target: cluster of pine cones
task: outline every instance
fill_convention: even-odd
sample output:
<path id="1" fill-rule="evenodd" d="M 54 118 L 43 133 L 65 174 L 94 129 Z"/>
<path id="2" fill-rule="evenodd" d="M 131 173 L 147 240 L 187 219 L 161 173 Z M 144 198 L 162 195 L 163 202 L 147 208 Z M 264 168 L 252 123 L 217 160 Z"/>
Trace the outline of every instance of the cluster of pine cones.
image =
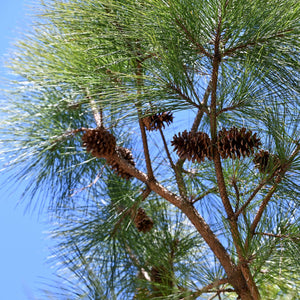
<path id="1" fill-rule="evenodd" d="M 135 162 L 134 162 L 132 154 L 130 150 L 125 148 L 116 146 L 116 140 L 114 136 L 108 131 L 104 127 L 93 129 L 86 129 L 82 137 L 83 144 L 82 142 L 83 147 L 86 147 L 86 151 L 91 153 L 94 157 L 101 158 L 105 158 L 115 173 L 123 178 L 129 179 L 133 177 L 125 171 L 113 157 L 117 153 L 126 161 L 133 166 L 135 166 Z"/>
<path id="2" fill-rule="evenodd" d="M 249 156 L 254 153 L 254 148 L 258 148 L 261 144 L 260 139 L 254 134 L 252 134 L 251 130 L 247 131 L 244 127 L 240 129 L 233 127 L 227 131 L 224 127 L 218 134 L 217 147 L 222 158 L 237 158 Z M 180 158 L 199 162 L 203 161 L 206 157 L 210 160 L 212 160 L 212 149 L 213 145 L 208 135 L 203 132 L 189 132 L 185 131 L 174 136 L 171 143 Z"/>
<path id="3" fill-rule="evenodd" d="M 135 166 L 135 163 L 131 152 L 129 149 L 122 147 L 116 147 L 116 140 L 114 136 L 104 128 L 100 127 L 95 129 L 86 129 L 82 137 L 82 145 L 86 147 L 86 151 L 91 153 L 94 157 L 101 158 L 105 158 L 110 166 L 116 174 L 125 179 L 129 179 L 133 177 L 123 169 L 115 158 L 115 154 L 117 154 L 129 163 L 130 165 Z M 152 229 L 153 225 L 153 221 L 146 213 L 143 208 L 139 208 L 136 215 L 132 216 L 134 224 L 138 230 L 144 233 L 148 232 Z"/>
<path id="4" fill-rule="evenodd" d="M 162 128 L 165 128 L 165 124 L 168 125 L 172 123 L 173 121 L 173 114 L 170 112 L 165 112 L 161 113 L 155 114 L 142 118 L 143 123 L 147 130 L 151 131 L 158 130 Z"/>

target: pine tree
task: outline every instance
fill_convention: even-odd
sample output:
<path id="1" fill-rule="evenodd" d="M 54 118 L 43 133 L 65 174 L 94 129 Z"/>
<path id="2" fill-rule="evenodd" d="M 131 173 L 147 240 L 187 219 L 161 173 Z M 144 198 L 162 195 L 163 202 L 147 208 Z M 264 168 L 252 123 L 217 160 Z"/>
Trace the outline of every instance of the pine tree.
<path id="1" fill-rule="evenodd" d="M 299 27 L 300 3 L 296 0 L 207 0 L 199 1 L 177 0 L 64 0 L 46 0 L 36 7 L 37 17 L 32 32 L 27 34 L 17 43 L 8 65 L 16 76 L 3 109 L 7 117 L 1 124 L 3 151 L 9 151 L 12 158 L 8 170 L 18 182 L 30 179 L 25 193 L 32 201 L 45 206 L 58 224 L 52 234 L 57 243 L 52 259 L 67 273 L 58 281 L 55 299 L 174 299 L 276 299 L 285 296 L 295 300 L 299 294 L 299 200 L 300 192 Z M 51 196 L 51 203 L 45 203 L 46 194 Z"/>

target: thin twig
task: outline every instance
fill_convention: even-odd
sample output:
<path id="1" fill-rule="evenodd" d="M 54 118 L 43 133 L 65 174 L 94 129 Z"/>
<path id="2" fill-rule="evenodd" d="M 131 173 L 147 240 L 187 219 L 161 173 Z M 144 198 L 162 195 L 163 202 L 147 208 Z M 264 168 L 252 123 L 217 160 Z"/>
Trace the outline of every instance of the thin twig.
<path id="1" fill-rule="evenodd" d="M 260 206 L 252 223 L 250 227 L 250 236 L 252 237 L 259 222 L 266 207 L 273 195 L 277 189 L 279 183 L 281 182 L 282 178 L 281 176 L 277 176 L 275 180 L 275 184 L 269 189 L 269 191 L 263 200 Z M 248 244 L 247 242 L 245 246 L 245 247 L 249 245 Z M 247 241 L 248 242 L 248 238 Z"/>
<path id="2" fill-rule="evenodd" d="M 101 177 L 103 173 L 104 167 L 104 165 L 101 169 L 101 172 L 99 172 L 93 181 L 88 185 L 76 191 L 72 194 L 69 196 L 72 197 L 78 193 L 83 191 L 84 190 L 89 188 L 96 184 L 97 182 Z"/>
<path id="3" fill-rule="evenodd" d="M 204 293 L 212 292 L 216 292 L 216 291 L 212 289 L 214 289 L 218 288 L 221 285 L 228 284 L 229 282 L 227 278 L 223 278 L 215 281 L 211 283 L 197 291 L 192 294 L 191 296 L 196 298 L 197 297 L 201 296 Z M 232 289 L 231 291 L 233 291 Z"/>
<path id="4" fill-rule="evenodd" d="M 252 237 L 259 222 L 266 207 L 276 190 L 283 177 L 288 170 L 293 160 L 300 150 L 300 144 L 298 144 L 296 148 L 289 158 L 285 164 L 281 165 L 280 169 L 281 169 L 280 173 L 276 176 L 274 185 L 269 189 L 269 191 L 266 196 L 263 200 L 253 221 L 250 227 L 250 237 Z M 248 240 L 250 239 L 247 239 L 246 244 L 248 247 Z"/>
<path id="5" fill-rule="evenodd" d="M 61 135 L 56 138 L 52 141 L 51 142 L 50 150 L 54 150 L 52 149 L 55 148 L 55 144 L 64 140 L 70 136 L 73 135 L 78 134 L 76 133 L 81 132 L 91 130 L 91 128 L 87 128 L 84 127 L 76 129 L 68 131 L 67 131 Z"/>
<path id="6" fill-rule="evenodd" d="M 231 181 L 232 184 L 234 188 L 236 196 L 237 202 L 236 200 L 236 204 L 235 211 L 237 211 L 239 207 L 240 199 L 240 194 L 239 189 L 237 185 L 236 179 L 234 176 Z"/>
<path id="7" fill-rule="evenodd" d="M 138 102 L 136 106 L 139 118 L 139 125 L 141 133 L 143 146 L 146 163 L 146 165 L 149 181 L 154 180 L 154 176 L 149 150 L 146 132 L 144 124 L 142 119 L 141 118 L 141 112 L 140 105 Z M 137 92 L 138 98 L 141 93 L 142 93 L 141 88 L 142 90 L 143 83 L 142 72 L 143 74 L 142 68 L 141 61 L 138 60 L 136 61 L 137 65 L 136 70 L 137 80 L 136 78 L 137 86 Z"/>
<path id="8" fill-rule="evenodd" d="M 197 107 L 198 109 L 202 109 L 202 105 L 200 105 L 194 102 L 189 96 L 184 93 L 183 92 L 181 89 L 173 84 L 170 83 L 169 85 L 168 83 L 168 87 L 175 91 L 176 91 L 177 94 L 183 99 L 193 106 Z"/>
<path id="9" fill-rule="evenodd" d="M 250 203 L 254 198 L 256 195 L 264 186 L 268 181 L 268 179 L 263 179 L 258 186 L 257 186 L 248 199 L 242 206 L 235 214 L 235 218 L 239 218 L 238 217 L 245 209 Z"/>
<path id="10" fill-rule="evenodd" d="M 187 37 L 194 45 L 199 52 L 199 54 L 202 54 L 212 59 L 213 57 L 210 53 L 206 51 L 204 47 L 199 43 L 197 42 L 189 31 L 177 17 L 175 20 L 175 21 L 179 27 L 183 30 Z"/>
<path id="11" fill-rule="evenodd" d="M 190 87 L 191 87 L 193 93 L 199 104 L 200 106 L 201 104 L 201 103 L 199 98 L 195 90 L 194 83 L 192 81 L 189 76 L 186 68 L 184 68 L 184 72 Z"/>
<path id="12" fill-rule="evenodd" d="M 87 97 L 89 100 L 93 114 L 97 127 L 101 127 L 103 126 L 102 113 L 102 112 L 100 113 L 97 107 L 97 105 L 94 99 L 91 97 L 88 89 L 86 89 L 87 95 Z"/>
<path id="13" fill-rule="evenodd" d="M 233 105 L 229 107 L 224 108 L 219 111 L 218 111 L 216 115 L 218 116 L 223 113 L 227 111 L 231 111 L 237 108 L 238 106 L 239 108 L 239 104 L 235 104 L 237 105 Z"/>
<path id="14" fill-rule="evenodd" d="M 198 201 L 199 201 L 209 194 L 217 191 L 219 189 L 216 187 L 209 189 L 194 199 L 192 199 L 191 203 L 194 204 Z"/>
<path id="15" fill-rule="evenodd" d="M 195 133 L 197 130 L 203 117 L 204 112 L 206 112 L 208 115 L 209 113 L 206 107 L 207 107 L 207 104 L 209 96 L 211 92 L 211 81 L 210 81 L 207 86 L 206 91 L 205 89 L 204 95 L 202 100 L 201 105 L 202 108 L 198 110 L 197 114 L 192 126 L 191 131 L 191 132 Z"/>
<path id="16" fill-rule="evenodd" d="M 286 33 L 288 33 L 292 31 L 293 30 L 289 30 L 281 32 L 280 32 L 277 34 L 270 37 L 266 38 L 259 39 L 255 41 L 251 41 L 247 43 L 236 46 L 227 50 L 223 53 L 223 57 L 226 56 L 230 56 L 234 55 L 237 50 L 239 50 L 244 49 L 249 47 L 258 45 L 259 43 L 263 43 L 269 40 L 274 40 L 274 38 L 280 37 L 284 37 Z"/>
<path id="17" fill-rule="evenodd" d="M 138 199 L 141 198 L 141 201 L 136 201 L 135 202 L 132 206 L 124 210 L 124 211 L 122 215 L 115 225 L 113 230 L 112 231 L 111 236 L 115 235 L 116 231 L 117 231 L 121 224 L 124 220 L 126 216 L 131 215 L 132 215 L 136 212 L 137 208 L 140 203 L 140 202 L 145 200 L 149 195 L 151 193 L 151 189 L 147 186 L 142 192 L 142 193 L 138 198 Z"/>
<path id="18" fill-rule="evenodd" d="M 201 104 L 201 108 L 199 108 L 196 116 L 193 123 L 191 130 L 191 132 L 195 133 L 197 131 L 203 117 L 204 113 L 204 107 L 208 106 L 207 105 L 208 99 L 211 92 L 211 81 L 210 81 L 205 91 Z M 178 172 L 178 177 L 179 175 L 182 179 L 183 181 L 182 175 L 183 171 L 184 173 L 183 166 L 185 159 L 181 159 L 180 157 L 176 163 L 176 169 Z M 207 113 L 209 112 L 207 111 L 206 111 Z"/>
<path id="19" fill-rule="evenodd" d="M 143 275 L 144 279 L 150 282 L 151 282 L 151 278 L 148 272 L 143 268 L 142 268 L 140 263 L 138 259 L 135 255 L 132 250 L 126 242 L 125 244 L 125 249 L 126 249 L 128 254 L 130 258 L 134 264 L 135 266 L 139 268 L 142 275 Z"/>
<path id="20" fill-rule="evenodd" d="M 182 198 L 186 198 L 187 196 L 187 190 L 185 184 L 185 183 L 182 177 L 182 173 L 180 172 L 179 171 L 173 161 L 171 156 L 166 142 L 165 137 L 161 128 L 159 128 L 160 133 L 162 138 L 165 150 L 171 166 L 175 173 L 176 180 L 179 191 L 180 194 Z"/>
<path id="21" fill-rule="evenodd" d="M 164 146 L 165 150 L 171 166 L 174 170 L 175 168 L 175 167 L 174 163 L 170 154 L 170 152 L 167 145 L 165 137 L 163 133 L 162 128 L 159 128 L 159 130 Z"/>
<path id="22" fill-rule="evenodd" d="M 300 235 L 294 236 L 290 235 L 276 234 L 260 232 L 255 232 L 254 234 L 258 235 L 262 235 L 272 237 L 284 239 L 286 238 L 296 242 L 300 241 Z"/>

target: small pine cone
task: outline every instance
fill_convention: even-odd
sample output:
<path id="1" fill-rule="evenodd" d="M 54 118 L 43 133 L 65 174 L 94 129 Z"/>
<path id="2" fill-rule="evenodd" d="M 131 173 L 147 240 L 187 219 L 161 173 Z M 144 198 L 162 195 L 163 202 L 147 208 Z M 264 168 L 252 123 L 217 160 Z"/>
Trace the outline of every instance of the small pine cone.
<path id="1" fill-rule="evenodd" d="M 278 156 L 273 154 L 270 154 L 268 151 L 264 150 L 260 150 L 260 152 L 256 154 L 253 160 L 253 161 L 255 165 L 261 173 L 267 173 L 273 169 L 273 171 L 275 167 L 276 172 L 277 170 L 279 173 L 281 169 L 280 164 L 280 160 Z"/>
<path id="2" fill-rule="evenodd" d="M 86 151 L 91 153 L 94 156 L 100 158 L 108 156 L 111 156 L 115 151 L 116 144 L 116 140 L 114 136 L 104 128 L 102 126 L 101 128 L 91 129 L 86 130 L 82 137 L 83 144 L 82 142 L 83 147 L 86 147 Z"/>
<path id="3" fill-rule="evenodd" d="M 269 152 L 264 150 L 260 150 L 260 152 L 256 154 L 253 160 L 253 161 L 255 165 L 259 170 L 261 173 L 265 173 L 267 169 L 269 160 L 270 154 Z"/>
<path id="4" fill-rule="evenodd" d="M 141 232 L 145 233 L 149 232 L 152 228 L 154 224 L 152 219 L 149 217 L 147 215 L 143 208 L 139 208 L 135 217 L 134 216 L 134 221 L 135 225 L 138 230 L 139 231 L 143 231 Z"/>
<path id="5" fill-rule="evenodd" d="M 162 278 L 165 274 L 166 276 L 167 271 L 165 267 L 161 266 L 157 267 L 158 266 L 153 266 L 151 269 L 151 281 L 155 282 L 156 283 L 161 283 L 163 282 Z"/>
<path id="6" fill-rule="evenodd" d="M 170 273 L 170 270 L 169 270 L 165 267 L 161 265 L 159 266 L 153 266 L 151 269 L 151 281 L 155 283 L 162 284 L 166 287 L 167 286 L 171 288 L 173 287 L 172 276 Z M 157 286 L 154 285 L 154 290 L 158 290 Z"/>
<path id="7" fill-rule="evenodd" d="M 222 158 L 227 158 L 229 157 L 234 159 L 249 156 L 254 153 L 254 148 L 258 148 L 261 144 L 260 139 L 258 138 L 256 132 L 253 136 L 251 130 L 247 131 L 245 127 L 241 128 L 240 130 L 234 127 L 228 130 L 224 128 L 218 133 L 218 138 L 217 142 L 218 150 Z"/>
<path id="8" fill-rule="evenodd" d="M 116 174 L 123 178 L 127 180 L 128 180 L 133 177 L 125 171 L 115 159 L 112 158 L 107 161 Z M 129 149 L 122 147 L 118 147 L 116 150 L 117 153 L 125 160 L 130 164 L 135 167 L 135 163 L 133 159 L 132 153 Z"/>
<path id="9" fill-rule="evenodd" d="M 165 123 L 168 125 L 172 123 L 173 121 L 173 114 L 170 112 L 162 112 L 164 113 L 155 114 L 142 118 L 143 123 L 147 130 L 151 131 L 156 130 L 163 128 L 165 128 Z"/>
<path id="10" fill-rule="evenodd" d="M 204 161 L 205 157 L 211 160 L 212 158 L 212 148 L 211 141 L 209 137 L 206 133 L 202 132 L 198 132 L 194 133 L 189 131 L 188 133 L 186 129 L 183 133 L 178 133 L 178 136 L 174 135 L 172 142 L 171 140 L 171 145 L 174 146 L 174 151 L 176 151 L 178 156 L 183 159 L 187 159 L 189 160 L 200 162 Z"/>

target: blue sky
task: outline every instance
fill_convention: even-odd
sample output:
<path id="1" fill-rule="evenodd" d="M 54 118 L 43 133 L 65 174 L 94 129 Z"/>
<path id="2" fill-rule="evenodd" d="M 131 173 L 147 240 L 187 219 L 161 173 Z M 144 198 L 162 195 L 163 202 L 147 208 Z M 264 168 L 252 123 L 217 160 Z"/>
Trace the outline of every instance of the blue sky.
<path id="1" fill-rule="evenodd" d="M 47 236 L 45 233 L 46 227 L 43 215 L 31 214 L 24 214 L 26 204 L 16 205 L 21 199 L 21 187 L 20 185 L 12 190 L 7 191 L 2 184 L 5 179 L 5 175 L 0 172 L 0 300 L 43 300 L 37 290 L 41 282 L 45 282 L 51 278 L 51 273 L 50 266 L 46 264 L 46 258 L 49 254 Z M 28 10 L 28 4 L 33 3 L 33 0 L 1 0 L 0 11 L 0 88 L 3 87 L 3 79 L 6 75 L 3 66 L 3 62 L 5 59 L 5 53 L 8 53 L 11 44 L 17 37 L 20 31 L 26 29 L 29 23 Z"/>

